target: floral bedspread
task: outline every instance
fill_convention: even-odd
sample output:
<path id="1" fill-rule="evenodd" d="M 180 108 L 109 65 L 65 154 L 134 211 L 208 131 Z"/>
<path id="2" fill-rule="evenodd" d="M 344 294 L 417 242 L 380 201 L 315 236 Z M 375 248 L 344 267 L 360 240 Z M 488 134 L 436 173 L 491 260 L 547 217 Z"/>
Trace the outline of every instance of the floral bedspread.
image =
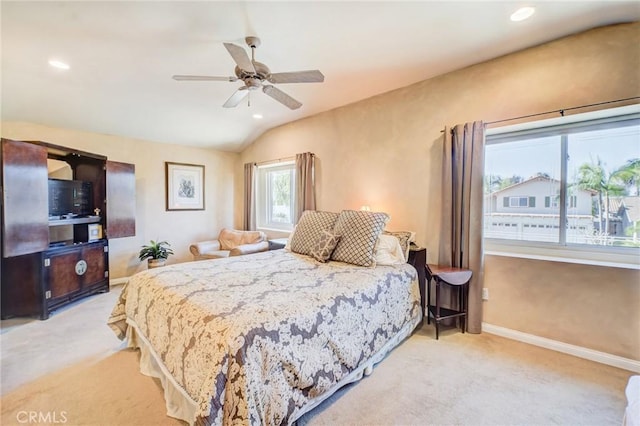
<path id="1" fill-rule="evenodd" d="M 126 284 L 109 320 L 109 324 L 121 338 L 125 338 L 127 327 L 133 324 L 149 343 L 156 356 L 177 383 L 198 405 L 195 424 L 286 424 L 297 417 L 305 403 L 330 390 L 338 381 L 363 364 L 408 323 L 413 329 L 420 319 L 419 293 L 416 270 L 408 264 L 370 268 L 359 267 L 338 262 L 320 263 L 309 257 L 281 250 L 250 255 L 172 265 L 137 273 Z"/>

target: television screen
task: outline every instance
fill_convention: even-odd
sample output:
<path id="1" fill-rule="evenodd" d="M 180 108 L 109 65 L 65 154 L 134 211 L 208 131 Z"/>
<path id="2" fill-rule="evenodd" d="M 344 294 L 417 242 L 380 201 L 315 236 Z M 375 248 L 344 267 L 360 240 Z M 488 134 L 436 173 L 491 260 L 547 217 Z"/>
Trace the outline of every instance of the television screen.
<path id="1" fill-rule="evenodd" d="M 49 217 L 72 216 L 87 216 L 91 214 L 92 187 L 90 182 L 71 180 L 49 179 L 48 187 L 49 197 Z"/>

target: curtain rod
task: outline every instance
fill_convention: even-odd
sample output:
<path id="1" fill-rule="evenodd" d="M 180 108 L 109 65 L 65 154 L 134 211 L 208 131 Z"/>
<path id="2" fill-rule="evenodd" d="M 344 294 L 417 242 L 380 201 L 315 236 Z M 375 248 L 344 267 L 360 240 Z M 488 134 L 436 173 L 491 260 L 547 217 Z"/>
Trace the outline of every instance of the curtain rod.
<path id="1" fill-rule="evenodd" d="M 256 164 L 258 166 L 264 165 L 273 164 L 286 161 L 291 161 L 296 159 L 295 155 L 290 157 L 280 158 L 279 159 L 269 160 L 261 162 L 253 163 Z"/>
<path id="2" fill-rule="evenodd" d="M 604 105 L 608 104 L 640 99 L 638 96 L 628 98 L 615 100 L 596 103 L 574 107 L 567 108 L 555 110 L 534 114 L 526 115 L 518 117 L 511 118 L 493 121 L 484 124 L 489 125 L 508 121 L 512 121 L 527 118 L 550 114 L 556 113 L 560 113 L 561 116 L 564 116 L 565 111 L 568 111 L 596 106 Z"/>

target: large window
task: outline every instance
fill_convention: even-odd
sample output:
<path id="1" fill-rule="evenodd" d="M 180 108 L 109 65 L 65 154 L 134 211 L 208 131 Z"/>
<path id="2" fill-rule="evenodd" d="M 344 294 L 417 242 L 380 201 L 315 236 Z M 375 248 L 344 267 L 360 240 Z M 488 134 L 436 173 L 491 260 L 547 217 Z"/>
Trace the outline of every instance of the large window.
<path id="1" fill-rule="evenodd" d="M 280 163 L 259 166 L 257 171 L 256 188 L 256 213 L 257 227 L 261 229 L 284 230 L 289 231 L 293 229 L 295 218 L 295 166 L 294 162 L 278 162 Z"/>
<path id="2" fill-rule="evenodd" d="M 611 250 L 640 247 L 640 108 L 635 106 L 595 113 L 590 113 L 495 129 L 487 130 L 485 157 L 485 192 L 484 233 L 489 242 L 508 242 L 513 246 L 551 246 L 585 250 Z"/>

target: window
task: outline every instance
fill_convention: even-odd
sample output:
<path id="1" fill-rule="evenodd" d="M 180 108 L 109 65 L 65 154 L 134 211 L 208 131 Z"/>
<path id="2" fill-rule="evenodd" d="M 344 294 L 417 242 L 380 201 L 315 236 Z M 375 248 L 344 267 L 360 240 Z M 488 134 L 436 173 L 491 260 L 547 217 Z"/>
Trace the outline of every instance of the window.
<path id="1" fill-rule="evenodd" d="M 557 195 L 552 197 L 550 196 L 545 196 L 545 207 L 548 208 L 552 207 L 553 208 L 558 208 L 559 204 L 559 195 Z M 569 208 L 573 208 L 577 207 L 577 196 L 570 196 L 569 199 Z"/>
<path id="2" fill-rule="evenodd" d="M 487 242 L 504 243 L 511 247 L 526 247 L 537 246 L 623 253 L 630 248 L 637 264 L 640 245 L 640 106 L 626 107 L 500 128 L 487 130 L 485 154 L 485 198 L 484 229 Z M 507 222 L 513 223 L 510 229 L 494 225 Z M 536 197 L 540 202 L 536 208 Z"/>
<path id="3" fill-rule="evenodd" d="M 258 166 L 256 184 L 256 226 L 261 229 L 283 230 L 288 231 L 292 230 L 295 219 L 295 164 L 292 162 L 282 162 L 262 166 Z"/>
<path id="4" fill-rule="evenodd" d="M 504 205 L 507 207 L 535 207 L 535 197 L 504 197 Z"/>

